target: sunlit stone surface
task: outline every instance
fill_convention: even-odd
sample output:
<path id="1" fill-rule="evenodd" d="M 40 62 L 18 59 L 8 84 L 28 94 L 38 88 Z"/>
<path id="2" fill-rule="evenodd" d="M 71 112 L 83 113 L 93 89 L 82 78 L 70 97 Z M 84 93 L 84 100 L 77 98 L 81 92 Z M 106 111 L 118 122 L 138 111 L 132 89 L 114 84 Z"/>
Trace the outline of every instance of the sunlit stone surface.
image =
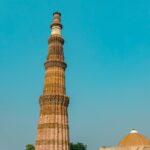
<path id="1" fill-rule="evenodd" d="M 129 134 L 124 137 L 119 143 L 118 146 L 114 147 L 101 147 L 100 150 L 150 150 L 150 139 L 143 135 L 139 133 L 138 132 L 138 131 L 134 129 L 132 130 L 131 130 Z"/>
<path id="2" fill-rule="evenodd" d="M 56 12 L 52 15 L 54 16 L 53 21 L 51 25 L 51 35 L 49 39 L 48 40 L 49 45 L 48 48 L 48 56 L 46 61 L 44 65 L 45 65 L 46 75 L 45 73 L 44 87 L 43 94 L 40 98 L 40 112 L 38 126 L 36 145 L 35 150 L 69 150 L 69 136 L 68 115 L 67 108 L 69 103 L 69 99 L 66 95 L 65 80 L 65 73 L 66 65 L 64 61 L 64 56 L 63 47 L 64 41 L 61 35 L 62 24 L 60 19 L 61 15 L 59 12 Z"/>

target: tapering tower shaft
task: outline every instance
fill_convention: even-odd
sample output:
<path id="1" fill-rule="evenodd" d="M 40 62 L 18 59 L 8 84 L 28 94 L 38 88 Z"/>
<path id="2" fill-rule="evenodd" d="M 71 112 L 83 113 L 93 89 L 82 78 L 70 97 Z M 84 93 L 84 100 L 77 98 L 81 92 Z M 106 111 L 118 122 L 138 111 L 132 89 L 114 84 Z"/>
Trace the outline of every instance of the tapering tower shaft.
<path id="1" fill-rule="evenodd" d="M 61 16 L 60 12 L 56 12 L 52 15 L 54 16 L 53 21 L 51 25 L 51 35 L 49 39 L 48 40 L 49 45 L 48 48 L 48 56 L 46 61 L 44 65 L 45 65 L 46 75 L 45 73 L 44 87 L 43 94 L 40 98 L 40 113 L 38 125 L 38 130 L 37 135 L 36 146 L 35 150 L 69 150 L 69 136 L 68 115 L 67 108 L 69 103 L 69 99 L 66 95 L 65 80 L 65 74 L 66 64 L 64 61 L 64 55 L 63 48 L 64 40 L 61 35 L 62 26 L 60 18 Z"/>

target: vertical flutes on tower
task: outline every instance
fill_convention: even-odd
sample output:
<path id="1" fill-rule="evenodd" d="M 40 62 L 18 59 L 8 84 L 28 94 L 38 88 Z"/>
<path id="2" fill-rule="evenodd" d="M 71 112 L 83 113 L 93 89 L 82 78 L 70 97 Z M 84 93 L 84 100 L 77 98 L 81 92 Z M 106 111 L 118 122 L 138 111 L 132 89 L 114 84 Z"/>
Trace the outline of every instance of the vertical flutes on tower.
<path id="1" fill-rule="evenodd" d="M 69 150 L 69 136 L 68 115 L 67 108 L 69 103 L 69 99 L 66 95 L 65 80 L 65 74 L 66 64 L 64 61 L 64 56 L 63 47 L 64 41 L 61 35 L 62 26 L 60 16 L 61 18 L 61 14 L 59 12 L 55 12 L 53 15 L 53 20 L 51 26 L 51 35 L 49 39 L 48 40 L 49 45 L 48 48 L 48 56 L 46 61 L 44 65 L 45 65 L 46 75 L 45 73 L 44 87 L 43 94 L 40 98 L 40 113 L 38 127 L 36 146 L 36 150 Z"/>

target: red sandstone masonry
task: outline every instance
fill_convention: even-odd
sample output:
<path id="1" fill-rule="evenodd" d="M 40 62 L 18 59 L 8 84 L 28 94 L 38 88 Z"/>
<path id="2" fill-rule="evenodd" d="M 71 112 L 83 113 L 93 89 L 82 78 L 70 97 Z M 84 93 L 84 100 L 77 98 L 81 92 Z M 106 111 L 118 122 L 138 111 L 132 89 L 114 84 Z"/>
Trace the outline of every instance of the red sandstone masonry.
<path id="1" fill-rule="evenodd" d="M 40 112 L 38 125 L 37 134 L 37 138 L 36 143 L 35 150 L 69 150 L 69 131 L 68 118 L 68 114 L 67 110 L 69 102 L 69 98 L 66 96 L 65 79 L 65 70 L 67 66 L 65 62 L 64 61 L 64 55 L 63 48 L 64 40 L 61 36 L 61 32 L 62 26 L 60 20 L 61 13 L 57 12 L 54 15 L 53 21 L 51 25 L 51 36 L 48 40 L 49 45 L 48 48 L 48 56 L 46 61 L 44 65 L 45 65 L 46 74 L 45 75 L 44 87 L 43 94 L 40 98 Z"/>

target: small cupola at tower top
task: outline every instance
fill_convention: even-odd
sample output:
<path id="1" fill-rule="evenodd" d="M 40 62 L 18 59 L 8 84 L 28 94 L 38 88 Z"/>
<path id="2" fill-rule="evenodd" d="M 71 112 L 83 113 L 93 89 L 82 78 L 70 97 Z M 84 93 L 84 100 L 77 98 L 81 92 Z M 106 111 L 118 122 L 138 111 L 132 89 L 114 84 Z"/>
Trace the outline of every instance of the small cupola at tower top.
<path id="1" fill-rule="evenodd" d="M 62 27 L 61 20 L 60 16 L 61 18 L 61 13 L 59 12 L 54 12 L 53 15 L 54 16 L 53 21 L 51 25 L 51 35 L 53 36 L 57 35 L 55 36 L 61 36 L 61 31 Z"/>

